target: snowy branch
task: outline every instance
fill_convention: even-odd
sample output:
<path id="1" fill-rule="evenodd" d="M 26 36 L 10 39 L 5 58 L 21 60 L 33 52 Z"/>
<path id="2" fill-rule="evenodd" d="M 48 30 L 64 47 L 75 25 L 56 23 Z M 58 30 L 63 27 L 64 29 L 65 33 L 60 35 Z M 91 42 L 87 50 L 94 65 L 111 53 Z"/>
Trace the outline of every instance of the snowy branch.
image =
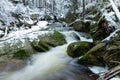
<path id="1" fill-rule="evenodd" d="M 120 65 L 119 65 L 114 68 L 110 70 L 98 78 L 97 80 L 108 80 L 114 77 L 115 76 L 120 73 Z"/>
<path id="2" fill-rule="evenodd" d="M 120 22 L 120 13 L 118 9 L 117 8 L 117 7 L 113 1 L 114 0 L 109 0 L 113 8 L 113 10 L 114 10 L 116 15 Z"/>

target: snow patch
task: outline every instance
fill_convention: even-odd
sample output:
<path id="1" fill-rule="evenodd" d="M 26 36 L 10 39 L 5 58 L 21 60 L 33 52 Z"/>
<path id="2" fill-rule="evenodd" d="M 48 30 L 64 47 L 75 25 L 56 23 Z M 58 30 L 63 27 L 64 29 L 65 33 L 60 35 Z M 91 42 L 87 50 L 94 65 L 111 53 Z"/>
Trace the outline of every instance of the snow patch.
<path id="1" fill-rule="evenodd" d="M 108 71 L 108 68 L 106 68 L 98 66 L 92 66 L 94 67 L 89 67 L 89 68 L 93 73 L 100 74 L 100 75 L 105 72 Z"/>

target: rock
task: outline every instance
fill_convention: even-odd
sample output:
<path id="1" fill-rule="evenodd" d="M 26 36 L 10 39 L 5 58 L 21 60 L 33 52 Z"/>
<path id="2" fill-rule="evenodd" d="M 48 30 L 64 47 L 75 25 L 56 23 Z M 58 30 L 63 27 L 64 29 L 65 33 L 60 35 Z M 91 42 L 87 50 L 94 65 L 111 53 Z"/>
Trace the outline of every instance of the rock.
<path id="1" fill-rule="evenodd" d="M 90 49 L 93 47 L 93 43 L 89 42 L 81 41 L 80 42 L 76 42 L 72 43 L 68 46 L 67 51 L 68 55 L 72 57 L 79 57 L 83 55 Z"/>
<path id="2" fill-rule="evenodd" d="M 22 59 L 27 59 L 34 51 L 31 46 L 30 43 L 31 42 L 27 39 L 24 39 L 22 43 L 22 38 L 21 40 L 19 39 L 14 39 L 14 42 L 10 40 L 11 41 L 7 40 L 7 41 L 0 42 L 1 45 L 0 46 L 1 47 L 0 50 L 0 57 L 5 56 L 3 55 L 7 55 L 9 58 Z"/>
<path id="3" fill-rule="evenodd" d="M 78 21 L 74 23 L 73 26 L 74 30 L 78 31 L 83 32 L 89 33 L 90 31 L 90 22 L 89 22 Z"/>
<path id="4" fill-rule="evenodd" d="M 39 41 L 38 42 L 34 40 L 31 44 L 32 47 L 36 50 L 41 52 L 46 51 L 51 47 L 62 45 L 66 43 L 66 41 L 64 37 L 60 32 L 56 31 L 55 30 L 53 34 L 50 34 L 39 36 Z"/>
<path id="5" fill-rule="evenodd" d="M 86 52 L 82 57 L 78 59 L 78 63 L 86 65 L 91 65 L 104 66 L 104 64 L 105 66 L 103 57 L 104 55 L 105 47 L 106 43 L 99 43 L 97 44 Z"/>
<path id="6" fill-rule="evenodd" d="M 108 68 L 112 68 L 118 65 L 120 61 L 120 53 L 119 55 L 120 51 L 120 34 L 117 35 L 117 36 L 106 42 L 102 42 L 98 43 L 87 52 L 81 57 L 79 58 L 78 63 L 86 65 L 92 65 L 103 66 L 107 66 Z"/>
<path id="7" fill-rule="evenodd" d="M 60 33 L 61 32 L 55 31 L 41 31 L 37 30 L 39 31 L 35 30 L 35 32 L 33 29 L 33 32 L 30 28 L 30 30 L 25 30 L 25 32 L 24 33 L 20 31 L 19 32 L 11 33 L 11 35 L 7 35 L 9 36 L 0 40 L 0 57 L 5 56 L 3 55 L 7 55 L 10 58 L 16 59 L 20 59 L 23 60 L 29 58 L 29 56 L 37 51 L 41 52 L 49 50 L 49 48 L 56 46 L 62 45 L 66 43 L 66 41 L 64 37 L 65 36 Z"/>
<path id="8" fill-rule="evenodd" d="M 28 52 L 27 52 L 23 49 L 18 50 L 17 52 L 11 53 L 13 54 L 13 58 L 22 59 L 22 60 L 26 59 L 30 56 Z"/>
<path id="9" fill-rule="evenodd" d="M 39 16 L 39 14 L 31 14 L 30 17 L 32 20 L 37 20 Z"/>

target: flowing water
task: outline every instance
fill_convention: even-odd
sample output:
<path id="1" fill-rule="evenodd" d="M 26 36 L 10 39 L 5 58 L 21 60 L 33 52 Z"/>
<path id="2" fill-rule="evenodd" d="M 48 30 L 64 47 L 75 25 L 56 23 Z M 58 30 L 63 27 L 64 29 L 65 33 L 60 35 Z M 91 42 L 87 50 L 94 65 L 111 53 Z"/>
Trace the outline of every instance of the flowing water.
<path id="1" fill-rule="evenodd" d="M 74 32 L 64 32 L 65 36 L 66 36 L 67 44 L 61 45 L 63 46 L 58 46 L 54 48 L 51 48 L 48 52 L 38 53 L 34 55 L 31 57 L 32 61 L 32 63 L 28 65 L 24 68 L 21 70 L 15 72 L 2 74 L 0 76 L 0 80 L 57 80 L 55 79 L 60 80 L 78 80 L 80 79 L 75 79 L 75 74 L 71 73 L 74 72 L 79 73 L 79 69 L 80 68 L 76 69 L 78 66 L 79 65 L 75 64 L 74 65 L 75 66 L 77 67 L 73 67 L 69 65 L 73 65 L 72 61 L 73 59 L 68 56 L 66 52 L 67 46 L 72 42 L 77 41 L 74 36 L 73 33 Z M 86 78 L 85 80 L 87 80 Z M 72 76 L 74 77 L 71 77 Z M 61 79 L 58 79 L 59 78 Z M 65 79 L 62 79 L 63 78 Z"/>

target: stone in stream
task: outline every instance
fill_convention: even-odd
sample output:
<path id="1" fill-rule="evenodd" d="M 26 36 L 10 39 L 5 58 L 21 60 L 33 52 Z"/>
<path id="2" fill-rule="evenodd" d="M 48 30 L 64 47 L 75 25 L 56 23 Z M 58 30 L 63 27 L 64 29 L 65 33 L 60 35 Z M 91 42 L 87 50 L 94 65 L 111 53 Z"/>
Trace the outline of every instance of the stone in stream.
<path id="1" fill-rule="evenodd" d="M 39 36 L 39 41 L 38 42 L 34 40 L 31 44 L 32 47 L 36 50 L 40 52 L 42 52 L 47 51 L 50 47 L 54 47 L 60 45 L 62 45 L 66 43 L 66 41 L 64 37 L 60 32 L 56 31 L 55 30 L 53 34 L 48 34 L 41 36 Z"/>
<path id="2" fill-rule="evenodd" d="M 67 48 L 67 52 L 69 56 L 74 57 L 78 57 L 84 55 L 85 53 L 86 52 L 95 45 L 92 44 L 94 43 L 89 42 L 81 41 L 79 42 L 74 42 L 70 44 Z"/>
<path id="3" fill-rule="evenodd" d="M 90 22 L 76 21 L 78 22 L 73 23 L 73 26 L 74 30 L 78 31 L 83 32 L 89 33 L 90 31 Z"/>

